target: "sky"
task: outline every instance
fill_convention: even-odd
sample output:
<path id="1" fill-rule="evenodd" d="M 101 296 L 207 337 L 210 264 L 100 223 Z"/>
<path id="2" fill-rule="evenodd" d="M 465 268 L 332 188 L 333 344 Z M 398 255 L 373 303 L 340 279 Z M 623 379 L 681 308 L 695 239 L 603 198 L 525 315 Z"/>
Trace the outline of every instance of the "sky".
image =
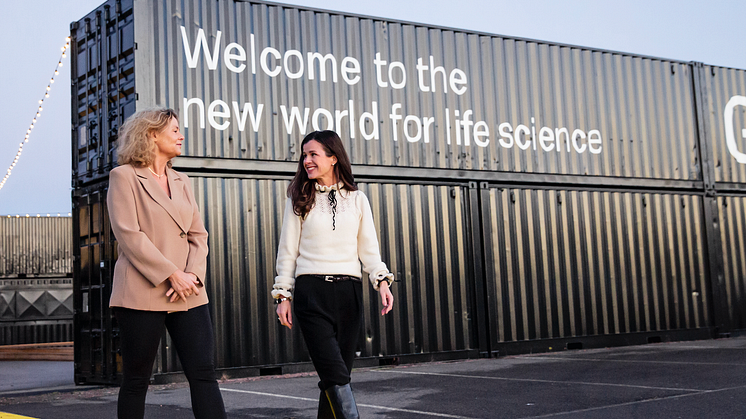
<path id="1" fill-rule="evenodd" d="M 345 0 L 288 0 L 283 3 L 460 29 L 688 61 L 698 61 L 713 65 L 746 69 L 746 26 L 742 23 L 746 13 L 745 1 L 637 0 L 618 1 L 578 0 L 462 0 L 458 2 L 439 0 L 378 0 L 374 2 L 360 2 Z M 72 21 L 78 20 L 101 4 L 101 0 L 26 0 L 1 2 L 0 10 L 6 18 L 0 28 L 0 58 L 0 181 L 13 161 L 56 67 Z M 71 210 L 70 70 L 68 54 L 45 102 L 44 107 L 18 162 L 0 192 L 0 215 L 67 215 Z"/>

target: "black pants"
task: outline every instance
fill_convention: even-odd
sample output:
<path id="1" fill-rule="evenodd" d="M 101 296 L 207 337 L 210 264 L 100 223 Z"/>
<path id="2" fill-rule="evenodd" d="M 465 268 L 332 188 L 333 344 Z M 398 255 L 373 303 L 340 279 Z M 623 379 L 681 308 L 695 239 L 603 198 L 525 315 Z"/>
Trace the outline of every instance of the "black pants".
<path id="1" fill-rule="evenodd" d="M 118 307 L 114 310 L 120 329 L 123 370 L 123 378 L 118 397 L 118 418 L 143 418 L 146 396 L 153 365 L 164 327 L 168 330 L 190 385 L 192 408 L 195 418 L 226 418 L 225 410 L 221 394 L 216 379 L 213 359 L 214 353 L 214 340 L 213 329 L 207 304 L 186 311 L 172 313 L 135 310 Z"/>
<path id="2" fill-rule="evenodd" d="M 300 275 L 296 280 L 294 292 L 294 310 L 314 366 L 320 379 L 319 387 L 323 391 L 335 385 L 344 385 L 350 383 L 350 375 L 357 346 L 359 333 L 362 323 L 362 284 L 356 281 L 328 282 L 319 278 Z"/>

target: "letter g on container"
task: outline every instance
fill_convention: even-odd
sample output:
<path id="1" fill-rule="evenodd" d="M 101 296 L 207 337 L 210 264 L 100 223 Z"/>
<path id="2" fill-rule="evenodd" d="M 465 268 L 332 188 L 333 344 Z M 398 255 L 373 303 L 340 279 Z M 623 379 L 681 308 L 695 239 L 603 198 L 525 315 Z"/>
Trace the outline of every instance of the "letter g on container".
<path id="1" fill-rule="evenodd" d="M 727 147 L 732 156 L 741 164 L 746 164 L 746 154 L 740 151 L 739 151 L 735 136 L 734 127 L 734 110 L 736 106 L 742 106 L 746 107 L 746 96 L 742 96 L 736 95 L 731 98 L 726 105 L 724 111 L 725 134 Z M 743 129 L 741 137 L 746 138 L 746 129 Z"/>

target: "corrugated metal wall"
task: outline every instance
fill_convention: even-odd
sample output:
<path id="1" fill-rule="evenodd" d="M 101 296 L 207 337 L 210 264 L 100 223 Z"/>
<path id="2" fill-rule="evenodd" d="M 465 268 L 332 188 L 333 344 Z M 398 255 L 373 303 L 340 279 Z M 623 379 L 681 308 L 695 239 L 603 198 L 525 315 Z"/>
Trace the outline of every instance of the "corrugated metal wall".
<path id="1" fill-rule="evenodd" d="M 704 110 L 707 117 L 706 123 L 711 147 L 711 156 L 714 166 L 714 181 L 726 183 L 746 183 L 746 165 L 738 162 L 730 152 L 726 140 L 726 135 L 732 135 L 738 150 L 742 153 L 746 152 L 742 130 L 746 127 L 746 101 L 736 106 L 732 117 L 732 126 L 726 126 L 725 117 L 725 109 L 731 99 L 735 96 L 746 97 L 746 71 L 734 69 L 710 66 L 705 66 L 702 71 L 704 94 Z"/>
<path id="2" fill-rule="evenodd" d="M 476 348 L 475 329 L 473 321 L 474 301 L 472 250 L 469 235 L 470 208 L 467 203 L 468 193 L 463 185 L 397 184 L 367 182 L 358 185 L 369 198 L 382 249 L 382 257 L 399 281 L 393 287 L 397 310 L 382 319 L 380 315 L 380 296 L 370 287 L 364 287 L 367 296 L 364 356 L 384 356 L 462 351 Z"/>
<path id="3" fill-rule="evenodd" d="M 64 276 L 72 273 L 72 224 L 71 217 L 35 217 L 8 216 L 0 218 L 0 278 L 15 278 L 19 276 L 49 275 Z"/>
<path id="4" fill-rule="evenodd" d="M 707 280 L 702 218 L 702 198 L 696 196 L 638 193 L 491 188 L 483 195 L 488 294 L 495 297 L 489 308 L 493 344 L 512 341 L 606 335 L 640 332 L 703 328 L 709 327 L 709 285 Z"/>
<path id="5" fill-rule="evenodd" d="M 715 238 L 712 245 L 716 246 L 715 273 L 720 278 L 717 297 L 716 314 L 719 319 L 718 325 L 722 324 L 726 330 L 746 330 L 746 311 L 743 306 L 744 270 L 742 264 L 744 208 L 743 204 L 746 197 L 746 129 L 746 71 L 705 65 L 700 65 L 698 71 L 703 113 L 702 123 L 705 129 L 707 150 L 710 160 L 710 173 L 706 173 L 710 178 L 712 202 L 713 231 Z"/>
<path id="6" fill-rule="evenodd" d="M 115 248 L 103 205 L 116 127 L 137 108 L 159 105 L 177 109 L 186 138 L 184 156 L 174 160 L 176 168 L 190 173 L 210 237 L 210 298 L 217 339 L 217 364 L 222 368 L 287 365 L 308 360 L 300 335 L 278 327 L 269 295 L 287 182 L 294 173 L 301 139 L 318 112 L 322 129 L 331 121 L 344 141 L 362 190 L 371 198 L 384 259 L 402 282 L 395 284 L 396 310 L 382 319 L 377 313 L 377 300 L 366 286 L 366 323 L 359 347 L 364 358 L 453 353 L 465 355 L 498 353 L 511 343 L 532 350 L 531 342 L 638 342 L 629 336 L 698 338 L 746 327 L 738 249 L 742 213 L 735 210 L 745 192 L 746 171 L 726 149 L 725 106 L 734 95 L 746 95 L 744 71 L 628 54 L 252 1 L 110 0 L 73 26 L 73 118 L 75 251 L 81 254 L 76 269 L 76 334 L 77 380 L 115 381 L 118 368 L 116 324 L 107 306 Z M 360 82 L 331 81 L 331 65 L 323 81 L 318 63 L 311 79 L 306 59 L 308 53 L 333 54 L 338 71 L 345 56 L 360 62 Z M 246 70 L 233 73 L 224 59 L 230 42 L 247 50 Z M 167 339 L 155 365 L 158 373 L 177 372 L 181 368 Z M 281 58 L 270 63 L 281 71 L 275 78 L 253 61 L 267 46 L 276 49 Z M 190 67 L 182 36 L 182 25 L 193 53 L 201 29 L 205 39 L 195 67 Z M 293 106 L 309 112 L 306 129 L 285 122 Z M 444 70 L 434 78 L 418 79 L 417 60 Z M 746 118 L 739 107 L 731 127 L 740 142 Z M 466 84 L 440 83 L 462 69 Z M 256 121 L 246 114 L 242 129 L 236 112 L 257 112 L 263 110 Z M 223 105 L 230 115 L 210 118 L 209 109 L 220 112 Z M 396 130 L 390 113 L 401 104 Z M 378 76 L 376 55 L 386 63 Z M 470 120 L 469 131 L 455 122 Z M 211 69 L 204 48 L 216 61 Z"/>
<path id="7" fill-rule="evenodd" d="M 251 2 L 189 0 L 185 2 L 140 2 L 148 27 L 136 34 L 138 44 L 150 46 L 137 51 L 138 56 L 154 64 L 144 69 L 143 82 L 153 87 L 144 104 L 167 104 L 181 113 L 187 139 L 185 155 L 202 157 L 297 161 L 300 135 L 297 128 L 289 135 L 280 106 L 310 108 L 309 121 L 317 109 L 349 111 L 358 119 L 362 113 L 377 110 L 380 140 L 364 140 L 358 123 L 350 130 L 350 117 L 342 118 L 337 130 L 342 133 L 353 164 L 580 175 L 689 180 L 700 179 L 690 68 L 688 64 L 581 48 L 528 41 Z M 224 45 L 234 42 L 250 50 L 252 36 L 257 53 L 269 45 L 282 53 L 291 49 L 306 53 L 334 54 L 338 61 L 351 56 L 361 61 L 361 81 L 355 84 L 315 80 L 272 77 L 259 70 L 253 75 L 249 68 L 237 74 L 222 64 Z M 250 121 L 242 132 L 232 115 L 227 130 L 199 129 L 200 109 L 194 104 L 185 113 L 184 100 L 194 98 L 204 101 L 204 112 L 214 100 L 264 107 L 257 134 L 250 129 Z M 428 65 L 430 56 L 448 72 L 456 68 L 464 70 L 468 81 L 464 95 L 443 91 L 439 77 L 437 93 L 418 90 L 417 59 L 423 57 Z M 525 125 L 536 139 L 543 127 L 569 130 L 549 151 L 542 151 L 540 142 L 523 135 L 521 143 L 528 141 L 527 151 L 505 136 L 503 142 L 516 144 L 508 148 L 500 144 L 499 124 Z M 429 141 L 407 142 L 400 121 L 395 142 L 389 112 L 394 104 L 402 104 L 400 114 L 434 118 Z M 220 63 L 211 71 L 203 55 L 194 69 L 187 66 L 180 27 L 184 25 L 192 51 L 200 29 L 204 30 L 211 48 L 221 30 Z M 474 140 L 456 142 L 455 121 L 446 122 L 447 109 L 452 120 L 455 112 L 473 110 L 472 121 L 485 121 L 489 130 L 489 146 L 479 147 Z M 377 52 L 385 62 L 401 62 L 407 69 L 406 88 L 377 87 L 374 59 Z M 585 151 L 577 152 L 568 137 L 576 128 L 586 133 L 597 129 L 603 137 L 601 154 L 592 154 L 582 139 L 577 145 Z M 307 63 L 302 69 L 293 64 L 293 71 L 309 71 Z"/>
<path id="8" fill-rule="evenodd" d="M 72 220 L 69 216 L 6 216 L 0 218 L 0 345 L 72 341 L 73 297 L 72 273 L 73 269 Z"/>
<path id="9" fill-rule="evenodd" d="M 393 288 L 397 309 L 385 318 L 380 317 L 379 297 L 369 286 L 364 287 L 365 324 L 359 347 L 362 357 L 416 355 L 474 350 L 473 301 L 471 252 L 467 227 L 469 214 L 463 186 L 360 183 L 359 187 L 369 198 L 382 247 L 382 257 L 399 280 Z M 288 181 L 271 179 L 195 177 L 193 183 L 196 197 L 210 233 L 210 247 L 208 289 L 217 337 L 218 367 L 273 365 L 310 361 L 299 329 L 288 330 L 278 326 L 275 311 L 269 292 L 274 281 L 276 252 L 285 204 Z M 162 350 L 156 369 L 161 373 L 179 369 L 173 346 L 166 344 L 167 350 Z"/>
<path id="10" fill-rule="evenodd" d="M 717 199 L 719 212 L 721 240 L 722 246 L 721 250 L 723 259 L 724 283 L 729 319 L 734 329 L 746 329 L 746 241 L 746 200 L 745 196 L 722 196 Z"/>
<path id="11" fill-rule="evenodd" d="M 40 343 L 65 342 L 71 342 L 73 334 L 73 321 L 71 319 L 67 320 L 18 321 L 0 323 L 0 345 L 14 345 Z"/>

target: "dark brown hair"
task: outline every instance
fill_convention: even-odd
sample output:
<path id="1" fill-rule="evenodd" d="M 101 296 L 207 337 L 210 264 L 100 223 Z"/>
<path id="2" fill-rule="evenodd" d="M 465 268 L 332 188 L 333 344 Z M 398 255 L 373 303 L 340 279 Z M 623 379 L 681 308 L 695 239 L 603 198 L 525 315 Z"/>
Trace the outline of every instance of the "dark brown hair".
<path id="1" fill-rule="evenodd" d="M 352 173 L 350 161 L 339 136 L 334 131 L 328 130 L 323 131 L 315 131 L 310 133 L 302 140 L 301 149 L 310 141 L 316 141 L 322 146 L 327 157 L 336 156 L 337 162 L 333 167 L 335 178 L 344 184 L 344 188 L 349 191 L 353 191 L 357 190 Z M 294 213 L 303 218 L 309 213 L 315 202 L 315 181 L 310 180 L 304 166 L 304 154 L 301 154 L 296 173 L 288 188 L 287 193 L 292 200 Z"/>

